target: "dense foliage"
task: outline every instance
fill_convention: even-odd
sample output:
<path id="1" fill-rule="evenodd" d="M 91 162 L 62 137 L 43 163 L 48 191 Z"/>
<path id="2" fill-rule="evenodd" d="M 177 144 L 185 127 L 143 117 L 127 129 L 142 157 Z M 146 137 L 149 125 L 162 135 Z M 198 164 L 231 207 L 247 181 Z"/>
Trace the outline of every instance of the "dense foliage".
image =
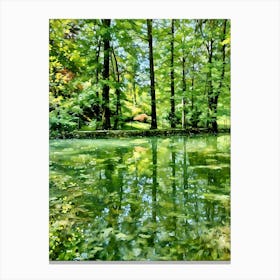
<path id="1" fill-rule="evenodd" d="M 105 261 L 128 260 L 148 261 L 163 260 L 175 261 L 180 260 L 230 260 L 230 139 L 229 135 L 212 136 L 156 138 L 126 139 L 50 140 L 50 213 L 49 260 L 101 260 Z"/>
<path id="2" fill-rule="evenodd" d="M 165 128 L 208 127 L 215 131 L 227 120 L 228 124 L 230 113 L 230 21 L 213 19 L 203 20 L 181 20 L 177 19 L 169 20 L 142 20 L 60 19 L 51 19 L 49 27 L 50 31 L 49 40 L 49 87 L 50 137 L 66 137 L 76 130 L 115 129 L 127 129 L 130 121 L 139 114 L 146 114 L 150 118 L 140 128 Z"/>

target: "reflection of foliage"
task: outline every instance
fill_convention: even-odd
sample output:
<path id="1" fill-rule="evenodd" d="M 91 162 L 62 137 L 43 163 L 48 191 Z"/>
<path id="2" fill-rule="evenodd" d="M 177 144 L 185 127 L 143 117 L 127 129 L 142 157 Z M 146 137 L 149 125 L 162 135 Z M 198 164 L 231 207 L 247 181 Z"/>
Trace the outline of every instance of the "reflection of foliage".
<path id="1" fill-rule="evenodd" d="M 230 260 L 230 231 L 229 227 L 219 227 L 218 227 L 210 229 L 211 230 L 205 229 L 203 233 L 197 236 L 192 240 L 189 241 L 193 248 L 190 250 L 190 255 L 192 255 L 191 260 Z"/>
<path id="2" fill-rule="evenodd" d="M 212 137 L 211 142 L 199 137 L 186 139 L 180 138 L 147 139 L 113 140 L 68 140 L 52 141 L 50 148 L 50 255 L 50 260 L 230 260 L 230 241 L 229 164 L 229 143 L 226 136 Z M 153 167 L 152 160 L 156 155 L 157 165 Z M 217 168 L 211 168 L 215 160 Z M 157 180 L 152 179 L 157 173 Z"/>

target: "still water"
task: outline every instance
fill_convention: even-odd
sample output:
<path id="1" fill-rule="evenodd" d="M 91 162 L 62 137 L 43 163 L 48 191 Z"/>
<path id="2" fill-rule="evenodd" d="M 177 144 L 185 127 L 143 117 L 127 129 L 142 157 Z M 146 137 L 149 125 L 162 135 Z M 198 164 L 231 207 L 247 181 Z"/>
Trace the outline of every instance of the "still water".
<path id="1" fill-rule="evenodd" d="M 186 260 L 194 261 L 207 260 L 230 260 L 230 136 L 226 134 L 217 136 L 176 137 L 160 138 L 101 139 L 91 140 L 50 140 L 49 238 L 49 260 L 94 260 L 113 261 L 117 260 L 132 261 L 154 261 L 165 260 L 169 261 Z"/>

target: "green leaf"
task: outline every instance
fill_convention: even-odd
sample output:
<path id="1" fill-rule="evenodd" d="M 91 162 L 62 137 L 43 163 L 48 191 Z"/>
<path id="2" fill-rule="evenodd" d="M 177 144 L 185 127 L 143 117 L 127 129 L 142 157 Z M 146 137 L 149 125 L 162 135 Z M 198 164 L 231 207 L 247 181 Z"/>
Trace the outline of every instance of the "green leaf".
<path id="1" fill-rule="evenodd" d="M 144 238 L 150 238 L 151 236 L 152 235 L 144 234 L 139 234 L 139 237 Z"/>
<path id="2" fill-rule="evenodd" d="M 120 232 L 121 233 L 116 234 L 116 238 L 122 240 L 127 240 L 128 238 L 129 237 L 125 234 Z"/>

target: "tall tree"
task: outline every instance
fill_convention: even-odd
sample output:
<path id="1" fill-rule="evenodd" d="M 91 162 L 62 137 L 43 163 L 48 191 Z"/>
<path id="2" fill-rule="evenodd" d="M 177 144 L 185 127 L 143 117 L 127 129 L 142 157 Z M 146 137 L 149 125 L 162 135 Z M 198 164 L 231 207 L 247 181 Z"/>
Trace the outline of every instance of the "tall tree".
<path id="1" fill-rule="evenodd" d="M 96 84 L 100 83 L 99 82 L 99 60 L 101 44 L 101 40 L 99 40 L 98 43 L 96 54 L 95 64 L 96 66 L 95 76 Z M 92 107 L 93 112 L 95 112 L 96 118 L 99 122 L 101 120 L 100 117 L 100 111 L 99 96 L 99 92 L 100 91 L 96 90 L 96 101 L 93 105 L 93 109 Z"/>
<path id="2" fill-rule="evenodd" d="M 117 129 L 120 117 L 121 109 L 121 103 L 120 98 L 121 94 L 120 87 L 120 76 L 118 64 L 117 58 L 115 52 L 113 48 L 112 47 L 113 60 L 114 58 L 113 70 L 115 73 L 115 78 L 117 83 L 116 84 L 116 109 L 115 114 L 114 129 Z"/>
<path id="3" fill-rule="evenodd" d="M 213 96 L 213 97 L 211 101 L 212 110 L 214 111 L 214 116 L 212 120 L 212 126 L 213 132 L 217 133 L 218 132 L 217 113 L 218 102 L 219 96 L 221 92 L 223 84 L 225 73 L 225 67 L 226 49 L 226 45 L 224 42 L 224 41 L 226 38 L 227 20 L 225 19 L 223 23 L 223 30 L 221 40 L 222 50 L 221 48 L 222 56 L 222 65 L 221 76 L 218 90 Z"/>
<path id="4" fill-rule="evenodd" d="M 214 35 L 213 35 L 217 24 L 218 23 L 212 20 L 209 20 L 209 22 L 211 30 L 211 39 L 209 40 L 208 47 L 208 52 L 209 58 L 208 62 L 210 67 L 209 77 L 208 98 L 208 103 L 211 114 L 211 128 L 214 133 L 217 133 L 218 131 L 217 115 L 218 99 L 221 91 L 224 78 L 225 70 L 225 44 L 223 44 L 223 43 L 226 38 L 226 30 L 227 20 L 223 20 L 222 31 L 221 41 L 220 43 L 222 46 L 221 50 L 222 56 L 222 64 L 221 75 L 218 90 L 214 91 L 213 86 L 212 68 L 214 68 L 212 59 L 214 55 Z"/>
<path id="5" fill-rule="evenodd" d="M 186 106 L 187 92 L 186 94 L 187 89 L 186 72 L 186 38 L 184 22 L 181 21 L 182 39 L 181 43 L 182 47 L 182 89 L 183 96 L 182 97 L 182 129 L 186 129 L 187 125 L 186 112 L 187 114 Z"/>
<path id="6" fill-rule="evenodd" d="M 152 19 L 147 19 L 148 40 L 149 44 L 149 54 L 150 74 L 150 81 L 151 101 L 151 113 L 152 117 L 151 124 L 151 129 L 157 129 L 157 124 L 156 105 L 155 85 L 154 70 L 153 50 L 153 45 L 152 26 Z"/>
<path id="7" fill-rule="evenodd" d="M 170 103 L 170 107 L 171 109 L 170 114 L 171 128 L 175 128 L 176 127 L 175 116 L 175 98 L 174 79 L 174 19 L 172 19 L 171 22 L 171 53 L 170 72 L 170 88 L 171 92 Z"/>
<path id="8" fill-rule="evenodd" d="M 222 57 L 222 65 L 221 76 L 218 91 L 214 99 L 215 108 L 214 106 L 215 111 L 215 115 L 217 115 L 217 113 L 218 99 L 221 93 L 222 88 L 224 81 L 225 72 L 226 54 L 225 50 L 226 48 L 225 40 L 226 38 L 227 20 L 226 18 L 223 23 L 223 31 L 221 41 L 222 49 L 221 47 Z M 217 132 L 218 130 L 217 120 L 215 123 L 214 131 Z"/>
<path id="9" fill-rule="evenodd" d="M 110 50 L 110 26 L 111 20 L 109 19 L 105 19 L 101 22 L 103 22 L 104 32 L 103 38 L 104 54 L 103 75 L 103 81 L 104 85 L 103 86 L 103 91 L 102 95 L 103 99 L 102 106 L 103 104 L 102 125 L 103 129 L 111 129 L 110 118 L 109 95 L 109 90 L 110 90 L 108 82 L 109 82 L 109 70 Z"/>
<path id="10" fill-rule="evenodd" d="M 212 67 L 213 49 L 213 45 L 214 41 L 213 38 L 211 38 L 207 45 L 208 57 L 209 68 L 208 79 L 208 107 L 210 111 L 210 116 L 211 120 L 210 122 L 212 126 L 213 130 L 216 130 L 214 129 L 216 126 L 216 121 L 214 115 L 214 95 L 213 88 L 212 71 Z"/>
<path id="11" fill-rule="evenodd" d="M 207 127 L 211 126 L 213 131 L 215 131 L 216 123 L 215 125 L 216 120 L 214 111 L 214 99 L 215 93 L 213 85 L 213 65 L 214 49 L 215 39 L 213 35 L 214 35 L 214 30 L 215 21 L 213 20 L 197 20 L 197 27 L 200 31 L 201 35 L 202 38 L 207 51 L 207 73 L 206 80 L 207 88 L 206 86 L 207 96 L 208 109 L 207 114 Z"/>

